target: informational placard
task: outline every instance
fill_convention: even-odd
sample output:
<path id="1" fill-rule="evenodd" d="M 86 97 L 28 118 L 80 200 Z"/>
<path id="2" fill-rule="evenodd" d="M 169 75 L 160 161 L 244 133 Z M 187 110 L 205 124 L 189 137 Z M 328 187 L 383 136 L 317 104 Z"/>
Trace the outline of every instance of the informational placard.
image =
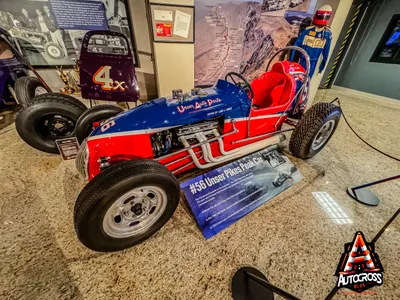
<path id="1" fill-rule="evenodd" d="M 170 10 L 154 10 L 154 19 L 157 21 L 173 21 L 172 14 L 173 16 L 173 12 Z"/>
<path id="2" fill-rule="evenodd" d="M 277 146 L 272 146 L 214 170 L 208 172 L 195 178 L 189 180 L 181 184 L 181 188 L 185 195 L 198 224 L 206 239 L 210 238 L 245 216 L 258 207 L 271 199 L 303 178 L 301 174 L 294 166 L 287 157 L 277 150 Z"/>
<path id="3" fill-rule="evenodd" d="M 79 145 L 78 141 L 76 137 L 73 137 L 69 138 L 56 140 L 56 144 L 60 153 L 61 157 L 62 155 L 63 160 L 68 160 L 75 159 L 77 155 L 79 149 Z"/>
<path id="4" fill-rule="evenodd" d="M 184 38 L 188 38 L 190 27 L 190 25 L 191 15 L 183 12 L 179 10 L 176 10 L 175 15 L 174 28 L 174 32 L 173 30 L 174 35 L 179 36 Z"/>
<path id="5" fill-rule="evenodd" d="M 105 11 L 105 7 L 103 3 L 98 1 L 76 0 L 50 0 L 53 13 L 59 29 L 69 29 L 92 30 L 108 30 L 108 25 Z"/>
<path id="6" fill-rule="evenodd" d="M 153 37 L 153 42 L 178 43 L 194 43 L 195 36 L 194 27 L 194 7 L 192 6 L 170 4 L 154 3 L 150 3 L 151 18 Z"/>

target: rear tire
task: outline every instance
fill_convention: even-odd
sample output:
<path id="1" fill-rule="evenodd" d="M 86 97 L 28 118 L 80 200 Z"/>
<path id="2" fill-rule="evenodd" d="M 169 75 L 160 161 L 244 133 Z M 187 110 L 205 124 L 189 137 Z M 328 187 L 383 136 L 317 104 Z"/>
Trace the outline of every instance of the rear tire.
<path id="1" fill-rule="evenodd" d="M 307 111 L 305 113 L 298 123 L 292 134 L 289 144 L 289 149 L 294 156 L 304 159 L 311 158 L 323 149 L 333 135 L 339 123 L 341 115 L 341 108 L 331 103 L 316 103 Z"/>
<path id="2" fill-rule="evenodd" d="M 118 251 L 131 247 L 148 239 L 164 226 L 172 216 L 179 202 L 180 196 L 180 187 L 174 175 L 163 165 L 155 161 L 147 159 L 134 159 L 136 160 L 122 162 L 108 168 L 92 179 L 81 192 L 76 202 L 74 210 L 74 218 L 75 230 L 79 239 L 85 246 L 94 251 L 107 252 Z"/>
<path id="3" fill-rule="evenodd" d="M 17 100 L 17 102 L 21 105 L 25 105 L 31 102 L 34 97 L 39 95 L 42 94 L 47 93 L 47 91 L 42 83 L 38 78 L 29 76 L 24 76 L 19 78 L 18 78 L 15 83 L 14 88 Z"/>
<path id="4" fill-rule="evenodd" d="M 33 102 L 29 103 L 21 109 L 17 115 L 15 123 L 18 134 L 27 144 L 38 150 L 50 153 L 59 153 L 55 140 L 74 136 L 75 125 L 79 117 L 85 110 L 74 102 L 58 94 L 55 98 L 50 94 L 46 94 L 35 98 Z"/>
<path id="5" fill-rule="evenodd" d="M 97 122 L 101 122 L 106 120 L 124 111 L 121 107 L 109 104 L 105 104 L 103 105 L 98 105 L 91 108 L 85 111 L 80 117 L 77 122 L 76 127 L 76 136 L 78 140 L 79 144 L 81 144 L 85 138 L 89 136 L 93 129 L 93 123 Z"/>

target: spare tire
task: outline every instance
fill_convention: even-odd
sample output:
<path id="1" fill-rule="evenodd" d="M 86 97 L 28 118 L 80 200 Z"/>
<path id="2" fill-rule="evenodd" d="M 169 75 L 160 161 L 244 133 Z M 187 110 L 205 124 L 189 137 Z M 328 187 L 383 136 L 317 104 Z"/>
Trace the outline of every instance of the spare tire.
<path id="1" fill-rule="evenodd" d="M 124 110 L 122 108 L 115 105 L 107 104 L 102 105 L 98 105 L 91 108 L 85 111 L 80 117 L 77 122 L 76 127 L 76 136 L 78 141 L 80 145 L 86 137 L 88 137 L 94 128 L 94 123 L 100 123 L 118 114 Z"/>
<path id="2" fill-rule="evenodd" d="M 79 100 L 74 97 L 70 95 L 53 92 L 50 93 L 42 94 L 38 96 L 31 100 L 35 101 L 42 100 L 51 99 L 55 101 L 67 101 L 79 107 L 84 110 L 87 110 L 87 106 Z"/>
<path id="3" fill-rule="evenodd" d="M 59 94 L 54 95 L 50 94 L 46 94 L 36 98 L 21 109 L 17 115 L 15 123 L 18 134 L 27 144 L 38 150 L 50 153 L 59 153 L 55 140 L 71 137 L 75 135 L 75 129 L 76 123 L 80 116 L 86 109 L 70 100 L 70 96 Z"/>
<path id="4" fill-rule="evenodd" d="M 14 85 L 15 95 L 16 93 L 17 102 L 21 105 L 25 105 L 32 101 L 32 99 L 36 96 L 47 93 L 47 91 L 43 84 L 38 78 L 29 76 L 24 76 L 17 79 Z"/>

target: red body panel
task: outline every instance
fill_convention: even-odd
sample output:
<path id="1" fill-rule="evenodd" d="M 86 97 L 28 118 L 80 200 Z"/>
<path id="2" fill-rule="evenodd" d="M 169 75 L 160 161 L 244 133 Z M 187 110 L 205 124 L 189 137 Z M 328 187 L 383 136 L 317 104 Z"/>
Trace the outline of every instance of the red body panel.
<path id="1" fill-rule="evenodd" d="M 130 135 L 125 135 L 109 137 L 96 138 L 96 137 L 88 139 L 89 158 L 88 166 L 89 174 L 89 181 L 100 172 L 99 164 L 98 160 L 102 157 L 110 157 L 111 159 L 110 164 L 122 161 L 137 158 L 153 158 L 153 152 L 149 134 L 134 134 Z"/>
<path id="2" fill-rule="evenodd" d="M 98 138 L 96 137 L 88 139 L 89 159 L 88 165 L 89 179 L 90 180 L 100 173 L 99 162 L 100 157 L 110 157 L 110 164 L 114 164 L 121 161 L 137 158 L 143 158 L 154 159 L 149 133 L 145 134 L 135 134 Z M 227 136 L 223 138 L 225 151 L 229 151 L 261 140 L 263 138 L 240 142 L 236 142 L 247 137 L 247 118 L 235 122 L 236 133 Z M 196 167 L 189 155 L 188 151 L 184 151 L 173 155 L 158 161 L 163 164 L 176 175 Z M 273 132 L 277 130 L 274 126 L 279 117 L 277 114 L 275 117 L 267 116 L 251 120 L 250 131 L 250 136 Z M 215 141 L 210 143 L 212 152 L 214 157 L 218 157 L 222 155 L 219 149 L 219 144 Z M 232 132 L 234 129 L 229 119 L 224 124 L 224 133 Z M 207 162 L 201 156 L 201 147 L 197 147 L 193 149 L 202 164 Z M 287 117 L 283 116 L 278 124 L 282 124 Z"/>

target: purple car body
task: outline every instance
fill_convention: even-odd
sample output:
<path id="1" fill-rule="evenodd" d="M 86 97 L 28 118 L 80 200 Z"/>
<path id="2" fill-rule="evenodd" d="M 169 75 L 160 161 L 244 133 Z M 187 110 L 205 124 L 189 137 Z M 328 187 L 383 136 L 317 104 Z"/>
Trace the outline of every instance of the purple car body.
<path id="1" fill-rule="evenodd" d="M 139 98 L 139 90 L 134 67 L 133 57 L 126 36 L 120 33 L 108 31 L 90 31 L 83 37 L 80 58 L 80 82 L 82 97 L 86 99 L 103 100 L 123 102 L 136 102 Z"/>
<path id="2" fill-rule="evenodd" d="M 27 71 L 24 64 L 20 62 L 16 56 L 9 47 L 7 43 L 3 40 L 8 38 L 8 42 L 13 43 L 11 36 L 5 30 L 0 28 L 0 109 L 4 108 L 7 102 L 10 102 L 11 98 L 11 94 L 8 88 L 8 84 L 9 85 L 13 86 L 17 78 L 27 75 Z"/>

